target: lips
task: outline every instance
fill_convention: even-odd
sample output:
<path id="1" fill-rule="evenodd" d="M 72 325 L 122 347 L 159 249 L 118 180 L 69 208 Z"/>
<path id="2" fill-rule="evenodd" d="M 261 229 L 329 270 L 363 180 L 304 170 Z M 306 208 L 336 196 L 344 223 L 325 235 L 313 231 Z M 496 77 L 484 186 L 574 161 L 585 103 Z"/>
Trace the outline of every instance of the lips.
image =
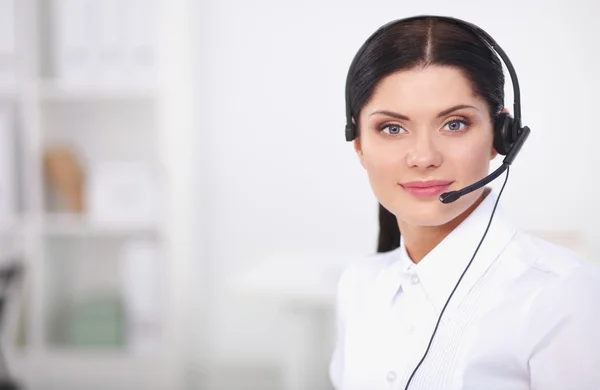
<path id="1" fill-rule="evenodd" d="M 426 198 L 438 197 L 441 194 L 448 191 L 452 181 L 442 180 L 432 180 L 428 181 L 415 181 L 403 183 L 399 184 L 403 187 L 403 189 L 413 196 L 421 199 Z"/>

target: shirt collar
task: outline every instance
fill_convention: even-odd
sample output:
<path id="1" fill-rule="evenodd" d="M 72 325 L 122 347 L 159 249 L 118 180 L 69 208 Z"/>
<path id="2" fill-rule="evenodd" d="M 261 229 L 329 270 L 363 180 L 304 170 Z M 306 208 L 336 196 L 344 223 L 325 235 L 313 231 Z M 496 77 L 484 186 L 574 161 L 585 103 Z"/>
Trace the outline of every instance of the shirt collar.
<path id="1" fill-rule="evenodd" d="M 437 309 L 441 310 L 476 249 L 485 231 L 498 197 L 494 189 L 486 188 L 488 194 L 472 213 L 417 264 L 414 264 L 408 255 L 402 236 L 399 248 L 395 252 L 396 260 L 392 265 L 395 269 L 394 275 L 400 274 L 401 285 L 408 281 L 408 276 L 416 273 L 428 297 Z M 502 210 L 501 202 L 499 202 L 488 232 L 472 263 L 452 298 L 453 304 L 459 304 L 466 295 L 494 261 L 515 234 L 516 230 L 506 214 Z"/>

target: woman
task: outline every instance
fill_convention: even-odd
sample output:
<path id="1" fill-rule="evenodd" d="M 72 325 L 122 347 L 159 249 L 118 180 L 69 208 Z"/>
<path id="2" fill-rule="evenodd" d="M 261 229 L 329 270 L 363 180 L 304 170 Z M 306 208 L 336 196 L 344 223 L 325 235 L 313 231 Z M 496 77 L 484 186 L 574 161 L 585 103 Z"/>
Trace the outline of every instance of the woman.
<path id="1" fill-rule="evenodd" d="M 330 377 L 337 390 L 415 389 L 540 390 L 600 390 L 600 273 L 569 250 L 528 235 L 516 229 L 497 203 L 500 194 L 484 186 L 449 204 L 440 202 L 440 194 L 461 189 L 485 177 L 500 146 L 494 126 L 500 116 L 509 116 L 504 104 L 504 79 L 500 59 L 483 39 L 459 21 L 437 17 L 422 17 L 394 22 L 377 31 L 365 44 L 348 71 L 348 99 L 351 117 L 357 132 L 354 147 L 380 205 L 381 229 L 378 254 L 347 267 L 339 283 L 337 342 L 330 366 Z"/>

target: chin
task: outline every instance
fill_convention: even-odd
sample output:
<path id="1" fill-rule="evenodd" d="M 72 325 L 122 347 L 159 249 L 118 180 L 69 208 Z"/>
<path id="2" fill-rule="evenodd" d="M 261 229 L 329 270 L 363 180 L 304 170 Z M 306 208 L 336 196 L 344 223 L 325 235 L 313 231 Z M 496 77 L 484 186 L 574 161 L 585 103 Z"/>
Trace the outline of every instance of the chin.
<path id="1" fill-rule="evenodd" d="M 399 219 L 403 220 L 406 223 L 413 226 L 426 226 L 428 227 L 445 225 L 460 215 L 459 211 L 445 209 L 434 206 L 423 206 L 418 209 L 414 209 L 410 211 L 403 210 L 398 213 Z"/>

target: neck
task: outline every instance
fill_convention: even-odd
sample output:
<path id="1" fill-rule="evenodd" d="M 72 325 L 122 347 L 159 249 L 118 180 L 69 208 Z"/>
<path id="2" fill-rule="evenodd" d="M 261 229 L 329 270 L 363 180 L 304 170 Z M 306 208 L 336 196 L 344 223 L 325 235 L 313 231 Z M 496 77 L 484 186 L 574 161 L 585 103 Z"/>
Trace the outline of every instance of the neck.
<path id="1" fill-rule="evenodd" d="M 489 192 L 487 188 L 478 199 L 463 213 L 454 219 L 443 225 L 437 226 L 426 226 L 410 225 L 399 219 L 398 224 L 407 252 L 413 263 L 417 264 L 442 241 L 475 210 Z"/>

